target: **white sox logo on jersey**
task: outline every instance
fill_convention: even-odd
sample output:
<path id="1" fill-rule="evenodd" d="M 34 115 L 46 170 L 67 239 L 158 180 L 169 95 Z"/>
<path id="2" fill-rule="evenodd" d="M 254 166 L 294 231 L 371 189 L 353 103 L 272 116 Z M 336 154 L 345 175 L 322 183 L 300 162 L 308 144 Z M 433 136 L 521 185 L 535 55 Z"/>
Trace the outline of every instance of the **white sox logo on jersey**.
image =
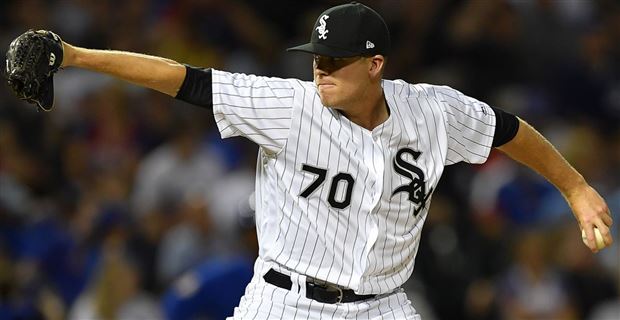
<path id="1" fill-rule="evenodd" d="M 320 27 L 319 25 L 316 29 L 319 33 L 319 34 L 318 38 L 321 39 L 326 40 L 327 38 L 327 33 L 330 31 L 326 29 L 326 21 L 329 17 L 328 15 L 324 15 L 319 19 Z"/>
<path id="2" fill-rule="evenodd" d="M 408 193 L 408 200 L 419 206 L 414 211 L 414 216 L 417 216 L 420 211 L 424 208 L 428 199 L 432 193 L 433 188 L 426 192 L 425 176 L 423 171 L 413 164 L 406 161 L 403 157 L 406 153 L 413 157 L 413 160 L 417 160 L 422 153 L 408 148 L 401 148 L 396 154 L 393 161 L 394 170 L 399 174 L 411 180 L 411 183 L 403 185 L 394 190 L 392 197 L 398 193 L 403 192 Z"/>

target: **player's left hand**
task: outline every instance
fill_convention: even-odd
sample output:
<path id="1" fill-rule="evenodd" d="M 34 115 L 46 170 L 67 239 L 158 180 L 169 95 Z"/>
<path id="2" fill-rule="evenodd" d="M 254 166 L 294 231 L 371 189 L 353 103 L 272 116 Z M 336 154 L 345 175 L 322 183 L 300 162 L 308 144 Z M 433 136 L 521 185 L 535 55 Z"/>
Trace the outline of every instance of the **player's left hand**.
<path id="1" fill-rule="evenodd" d="M 609 208 L 604 200 L 595 189 L 588 185 L 585 185 L 577 190 L 573 190 L 566 198 L 582 230 L 584 230 L 587 238 L 587 245 L 592 252 L 597 252 L 602 249 L 611 245 L 613 241 L 610 231 L 610 228 L 613 222 Z M 599 229 L 603 237 L 605 246 L 602 248 L 597 248 L 594 231 L 595 227 Z"/>
<path id="2" fill-rule="evenodd" d="M 41 30 L 36 31 L 30 30 L 15 38 L 10 45 L 6 55 L 6 77 L 9 87 L 13 90 L 17 97 L 32 104 L 36 104 L 41 110 L 48 111 L 52 109 L 54 102 L 54 97 L 53 76 L 59 69 L 63 60 L 63 46 L 60 37 L 51 31 Z"/>

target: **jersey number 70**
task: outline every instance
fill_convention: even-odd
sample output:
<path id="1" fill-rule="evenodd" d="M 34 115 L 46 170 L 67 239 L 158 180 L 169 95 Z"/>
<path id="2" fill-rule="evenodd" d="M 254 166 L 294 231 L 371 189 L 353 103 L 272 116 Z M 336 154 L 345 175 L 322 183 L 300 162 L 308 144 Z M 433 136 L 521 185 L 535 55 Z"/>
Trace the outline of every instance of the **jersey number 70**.
<path id="1" fill-rule="evenodd" d="M 331 206 L 338 209 L 343 209 L 349 206 L 351 202 L 353 186 L 355 181 L 351 174 L 342 172 L 341 172 L 332 177 L 329 194 L 327 199 L 330 205 Z M 303 163 L 302 170 L 317 175 L 317 178 L 299 195 L 302 197 L 307 198 L 318 188 L 322 185 L 326 178 L 328 170 L 304 164 Z M 341 182 L 345 184 L 345 198 L 340 200 L 336 199 L 336 193 Z"/>

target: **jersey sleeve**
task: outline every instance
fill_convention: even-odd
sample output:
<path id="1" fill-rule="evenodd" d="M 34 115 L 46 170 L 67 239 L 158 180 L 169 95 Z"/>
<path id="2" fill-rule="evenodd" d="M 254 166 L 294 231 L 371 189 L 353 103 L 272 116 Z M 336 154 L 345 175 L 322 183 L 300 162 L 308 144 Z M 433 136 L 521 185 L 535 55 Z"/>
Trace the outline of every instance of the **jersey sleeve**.
<path id="1" fill-rule="evenodd" d="M 291 80 L 225 72 L 217 70 L 212 70 L 212 88 L 214 117 L 222 138 L 237 136 L 243 136 L 251 140 L 269 152 L 276 153 L 280 151 L 286 143 L 291 124 L 293 101 L 295 94 L 295 89 Z"/>
<path id="2" fill-rule="evenodd" d="M 485 103 L 465 95 L 458 91 L 449 87 L 443 86 L 434 86 L 430 93 L 435 95 L 443 108 L 446 124 L 448 143 L 448 149 L 445 164 L 448 165 L 463 161 L 469 163 L 484 163 L 488 157 L 492 146 L 496 123 L 496 119 L 495 114 L 491 107 Z"/>

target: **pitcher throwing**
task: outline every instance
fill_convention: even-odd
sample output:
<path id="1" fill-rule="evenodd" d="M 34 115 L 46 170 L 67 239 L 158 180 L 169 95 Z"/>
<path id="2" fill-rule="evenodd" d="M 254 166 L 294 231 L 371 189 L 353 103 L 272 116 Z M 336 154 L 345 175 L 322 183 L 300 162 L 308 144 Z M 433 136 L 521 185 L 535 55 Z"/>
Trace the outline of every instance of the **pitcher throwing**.
<path id="1" fill-rule="evenodd" d="M 612 221 L 607 204 L 575 169 L 569 165 L 548 141 L 523 120 L 445 86 L 411 84 L 401 80 L 386 80 L 382 77 L 390 47 L 389 29 L 379 14 L 358 2 L 329 8 L 317 18 L 309 43 L 289 49 L 313 54 L 314 82 L 247 75 L 193 67 L 162 58 L 126 52 L 84 49 L 66 44 L 48 31 L 34 32 L 44 39 L 36 48 L 43 50 L 37 63 L 26 65 L 33 41 L 16 40 L 9 51 L 7 73 L 17 94 L 47 110 L 53 106 L 52 74 L 60 67 L 79 67 L 108 74 L 212 110 L 222 137 L 243 136 L 260 145 L 256 176 L 256 223 L 260 248 L 254 276 L 234 313 L 233 319 L 313 319 L 376 318 L 417 319 L 419 315 L 400 287 L 412 274 L 422 228 L 428 212 L 432 195 L 446 166 L 460 162 L 484 163 L 493 147 L 542 174 L 562 192 L 586 235 L 588 248 L 596 252 L 593 228 L 598 227 L 607 246 L 613 242 L 609 231 Z M 53 64 L 47 60 L 51 52 L 57 57 Z M 35 73 L 29 77 L 20 76 L 28 72 Z"/>

